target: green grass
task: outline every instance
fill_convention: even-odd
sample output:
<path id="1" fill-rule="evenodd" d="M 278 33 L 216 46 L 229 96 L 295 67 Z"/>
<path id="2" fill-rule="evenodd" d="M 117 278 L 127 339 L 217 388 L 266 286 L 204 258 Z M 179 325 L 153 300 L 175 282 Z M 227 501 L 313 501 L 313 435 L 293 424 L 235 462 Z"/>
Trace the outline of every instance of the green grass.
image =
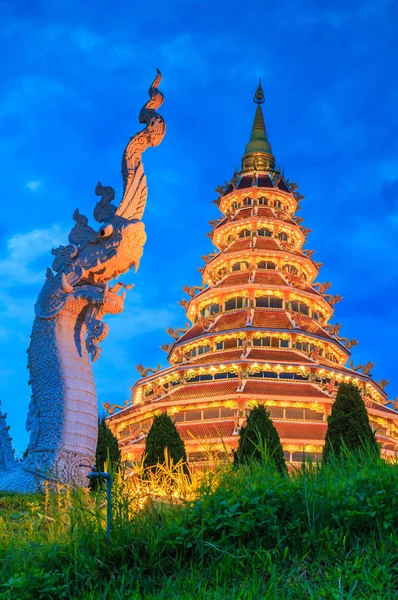
<path id="1" fill-rule="evenodd" d="M 104 534 L 105 500 L 103 493 L 90 494 L 62 489 L 40 496 L 0 496 L 0 598 L 9 600 L 72 599 L 158 600 L 317 599 L 394 599 L 398 597 L 398 465 L 372 459 L 348 457 L 342 464 L 308 467 L 288 477 L 281 477 L 269 464 L 245 466 L 236 471 L 228 464 L 199 481 L 189 482 L 182 473 L 174 477 L 164 471 L 162 479 L 141 483 L 136 478 L 116 481 L 114 488 L 114 516 L 111 540 L 107 542 Z M 163 486 L 176 489 L 183 503 L 164 506 L 147 499 Z"/>

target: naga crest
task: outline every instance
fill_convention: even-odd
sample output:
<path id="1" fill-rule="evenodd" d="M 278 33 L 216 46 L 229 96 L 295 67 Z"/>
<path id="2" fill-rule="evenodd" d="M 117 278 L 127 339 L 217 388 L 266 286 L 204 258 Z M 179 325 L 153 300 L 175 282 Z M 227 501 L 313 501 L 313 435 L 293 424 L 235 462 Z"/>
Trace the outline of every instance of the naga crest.
<path id="1" fill-rule="evenodd" d="M 67 305 L 72 308 L 73 303 L 80 312 L 87 306 L 86 324 L 88 331 L 87 347 L 94 361 L 100 353 L 95 347 L 95 339 L 101 341 L 106 335 L 107 327 L 100 323 L 102 315 L 108 312 L 117 313 L 123 309 L 124 296 L 119 296 L 108 288 L 108 282 L 131 269 L 138 270 L 146 238 L 145 228 L 142 220 L 147 198 L 147 186 L 142 161 L 142 153 L 149 147 L 158 146 L 166 133 L 164 119 L 155 111 L 163 103 L 163 94 L 157 89 L 162 77 L 159 71 L 149 90 L 150 98 L 139 113 L 139 122 L 145 124 L 144 129 L 131 138 L 125 149 L 122 163 L 123 195 L 119 205 L 114 204 L 115 194 L 114 188 L 97 183 L 94 193 L 101 198 L 95 205 L 93 213 L 94 218 L 100 225 L 99 229 L 89 226 L 88 219 L 76 209 L 73 215 L 75 223 L 68 237 L 69 244 L 51 250 L 54 257 L 52 268 L 47 269 L 46 280 L 35 306 L 36 317 L 47 319 L 54 317 Z"/>

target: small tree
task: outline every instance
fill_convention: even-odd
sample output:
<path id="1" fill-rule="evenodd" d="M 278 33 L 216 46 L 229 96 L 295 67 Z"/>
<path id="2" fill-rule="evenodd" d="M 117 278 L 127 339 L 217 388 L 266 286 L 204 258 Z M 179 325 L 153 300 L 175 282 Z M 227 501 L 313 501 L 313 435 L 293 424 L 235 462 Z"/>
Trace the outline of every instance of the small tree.
<path id="1" fill-rule="evenodd" d="M 116 469 L 120 466 L 121 454 L 118 445 L 117 439 L 110 429 L 104 417 L 100 417 L 98 421 L 98 438 L 96 452 L 96 459 L 95 464 L 97 471 L 102 472 L 105 466 L 105 463 L 109 458 L 114 469 Z M 92 479 L 90 482 L 90 488 L 94 490 L 98 489 L 99 481 L 98 479 Z"/>
<path id="2" fill-rule="evenodd" d="M 184 471 L 187 472 L 186 462 L 187 458 L 184 443 L 180 436 L 174 423 L 166 412 L 158 415 L 154 415 L 153 422 L 146 438 L 146 443 L 144 461 L 143 465 L 145 469 L 155 468 L 158 463 L 163 465 L 166 461 L 165 456 L 165 448 L 167 448 L 168 455 L 172 460 L 174 465 L 182 460 L 184 464 Z"/>
<path id="3" fill-rule="evenodd" d="M 377 456 L 380 454 L 380 449 L 369 423 L 369 417 L 358 387 L 351 383 L 340 383 L 335 401 L 332 407 L 331 415 L 328 418 L 328 425 L 323 452 L 323 462 L 326 463 L 330 460 L 332 456 L 341 456 L 344 450 L 352 451 L 356 451 L 361 449 L 369 451 Z"/>
<path id="4" fill-rule="evenodd" d="M 257 404 L 251 411 L 248 417 L 246 426 L 240 430 L 239 444 L 237 450 L 234 454 L 234 464 L 238 466 L 245 463 L 255 460 L 260 462 L 267 459 L 274 463 L 276 468 L 282 474 L 287 472 L 282 446 L 276 429 L 273 424 L 269 414 L 263 404 Z"/>

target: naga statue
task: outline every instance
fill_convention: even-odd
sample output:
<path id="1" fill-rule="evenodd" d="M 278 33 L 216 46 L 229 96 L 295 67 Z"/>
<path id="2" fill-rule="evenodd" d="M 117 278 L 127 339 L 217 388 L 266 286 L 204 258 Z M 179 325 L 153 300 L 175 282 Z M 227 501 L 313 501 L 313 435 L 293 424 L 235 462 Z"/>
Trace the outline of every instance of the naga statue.
<path id="1" fill-rule="evenodd" d="M 125 408 L 129 405 L 129 401 L 126 399 L 123 405 L 115 404 L 111 405 L 109 401 L 101 404 L 104 409 L 108 414 L 109 415 L 113 415 L 117 409 L 122 410 Z"/>
<path id="2" fill-rule="evenodd" d="M 156 369 L 150 368 L 146 368 L 141 364 L 139 365 L 135 365 L 135 367 L 138 372 L 143 378 L 147 377 L 150 372 L 154 374 L 158 373 L 161 369 L 161 364 L 158 364 L 157 368 Z"/>
<path id="3" fill-rule="evenodd" d="M 339 333 L 342 326 L 341 324 L 336 323 L 334 324 L 327 324 L 325 327 L 325 328 L 331 336 L 337 336 Z M 312 287 L 315 287 L 316 283 L 315 285 Z"/>
<path id="4" fill-rule="evenodd" d="M 26 424 L 30 437 L 29 445 L 22 461 L 10 463 L 10 438 L 4 434 L 4 418 L 0 423 L 0 490 L 11 492 L 34 492 L 40 490 L 45 480 L 87 486 L 87 472 L 95 462 L 98 426 L 98 407 L 96 391 L 89 356 L 95 362 L 100 356 L 99 344 L 107 335 L 108 327 L 102 320 L 105 314 L 117 314 L 123 311 L 125 291 L 121 297 L 107 283 L 133 268 L 138 269 L 146 237 L 144 225 L 142 221 L 147 195 L 146 177 L 143 169 L 142 154 L 147 148 L 159 145 L 165 134 L 165 121 L 156 111 L 163 101 L 163 94 L 157 89 L 162 77 L 159 71 L 149 90 L 150 98 L 139 113 L 139 122 L 145 125 L 144 129 L 131 138 L 124 152 L 122 164 L 123 195 L 118 207 L 113 202 L 115 195 L 113 188 L 97 184 L 95 192 L 100 198 L 94 209 L 94 218 L 100 225 L 98 230 L 88 226 L 88 219 L 76 209 L 73 215 L 75 223 L 69 235 L 69 244 L 53 250 L 54 259 L 51 268 L 47 269 L 45 280 L 35 305 L 35 315 L 28 352 L 28 364 L 32 394 Z"/>
<path id="5" fill-rule="evenodd" d="M 368 361 L 365 365 L 361 364 L 357 366 L 354 366 L 353 362 L 351 359 L 349 363 L 350 368 L 354 370 L 355 371 L 361 370 L 364 375 L 369 375 L 369 377 L 372 370 L 375 365 L 375 362 L 372 362 Z"/>
<path id="6" fill-rule="evenodd" d="M 199 292 L 203 291 L 205 285 L 204 281 L 201 286 L 195 286 L 191 287 L 187 285 L 181 289 L 191 297 L 195 296 L 195 295 L 197 291 Z"/>
<path id="7" fill-rule="evenodd" d="M 190 327 L 189 323 L 187 321 L 185 328 L 179 328 L 174 330 L 173 326 L 168 328 L 169 329 L 165 329 L 166 333 L 168 333 L 174 340 L 178 340 L 180 333 L 185 334 L 188 330 Z"/>
<path id="8" fill-rule="evenodd" d="M 332 284 L 331 282 L 326 282 L 323 284 L 319 282 L 318 282 L 314 284 L 313 283 L 313 288 L 317 288 L 318 293 L 323 294 L 328 290 L 329 290 Z"/>

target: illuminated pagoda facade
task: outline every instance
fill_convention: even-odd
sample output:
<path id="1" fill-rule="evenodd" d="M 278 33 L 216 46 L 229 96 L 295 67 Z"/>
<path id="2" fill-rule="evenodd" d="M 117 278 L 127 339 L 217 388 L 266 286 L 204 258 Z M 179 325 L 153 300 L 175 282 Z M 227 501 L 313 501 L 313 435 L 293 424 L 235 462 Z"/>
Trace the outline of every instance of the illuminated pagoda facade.
<path id="1" fill-rule="evenodd" d="M 166 410 L 175 422 L 186 447 L 189 463 L 198 463 L 209 459 L 209 451 L 221 454 L 237 449 L 239 432 L 254 401 L 266 404 L 280 437 L 287 461 L 301 462 L 304 454 L 320 460 L 330 411 L 340 382 L 353 382 L 359 387 L 373 427 L 386 455 L 393 456 L 398 445 L 398 413 L 386 406 L 385 380 L 379 384 L 371 379 L 372 364 L 346 367 L 351 348 L 357 341 L 339 337 L 339 326 L 330 324 L 335 304 L 342 298 L 329 294 L 330 283 L 315 283 L 321 264 L 312 260 L 313 251 L 302 249 L 309 231 L 296 215 L 302 197 L 275 164 L 272 148 L 268 140 L 261 105 L 265 100 L 260 83 L 254 99 L 257 104 L 250 140 L 246 147 L 240 172 L 236 171 L 230 183 L 218 188 L 219 197 L 215 202 L 223 215 L 212 224 L 211 240 L 217 250 L 204 257 L 205 265 L 200 270 L 203 279 L 201 287 L 183 288 L 189 298 L 181 302 L 191 325 L 185 330 L 167 330 L 174 339 L 173 344 L 162 347 L 168 352 L 169 367 L 163 370 L 138 368 L 142 377 L 132 388 L 131 405 L 110 416 L 107 421 L 118 438 L 123 459 L 129 461 L 139 460 L 145 448 L 145 440 L 154 413 Z"/>

